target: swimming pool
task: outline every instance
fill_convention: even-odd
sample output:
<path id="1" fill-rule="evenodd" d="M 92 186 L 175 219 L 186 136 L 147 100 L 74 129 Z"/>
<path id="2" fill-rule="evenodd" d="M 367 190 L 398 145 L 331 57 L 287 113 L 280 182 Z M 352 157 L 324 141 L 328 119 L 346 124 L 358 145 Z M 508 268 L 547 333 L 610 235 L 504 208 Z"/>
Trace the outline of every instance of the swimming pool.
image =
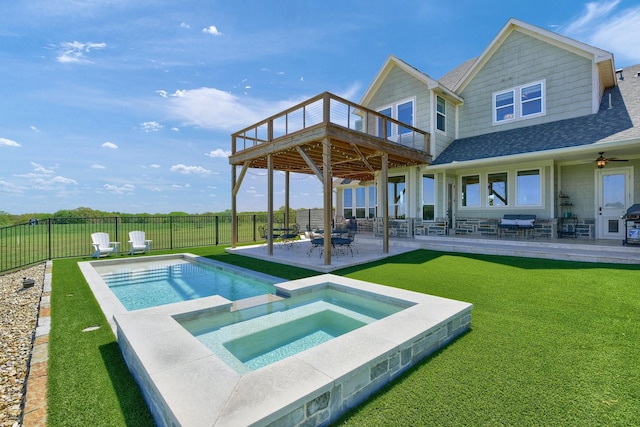
<path id="1" fill-rule="evenodd" d="M 265 278 L 247 274 L 242 274 L 228 266 L 206 264 L 200 260 L 178 259 L 140 260 L 134 263 L 102 264 L 94 263 L 94 268 L 111 290 L 129 311 L 190 300 L 215 295 L 234 301 L 265 294 L 275 293 L 274 283 L 282 280 L 265 280 Z"/>
<path id="2" fill-rule="evenodd" d="M 267 302 L 274 299 L 281 299 L 276 294 L 274 284 L 284 281 L 280 278 L 187 253 L 130 258 L 97 260 L 77 263 L 115 334 L 117 329 L 112 317 L 117 314 L 163 307 L 168 311 L 179 310 L 180 305 L 192 301 L 201 301 L 201 304 L 221 304 L 228 307 L 248 305 L 255 305 L 256 301 Z"/>
<path id="3" fill-rule="evenodd" d="M 404 309 L 413 304 L 407 303 L 377 301 L 371 298 L 339 291 L 330 287 L 319 291 L 256 307 L 179 322 L 184 327 L 217 356 L 237 372 L 244 373 L 258 369 L 326 342 Z"/>

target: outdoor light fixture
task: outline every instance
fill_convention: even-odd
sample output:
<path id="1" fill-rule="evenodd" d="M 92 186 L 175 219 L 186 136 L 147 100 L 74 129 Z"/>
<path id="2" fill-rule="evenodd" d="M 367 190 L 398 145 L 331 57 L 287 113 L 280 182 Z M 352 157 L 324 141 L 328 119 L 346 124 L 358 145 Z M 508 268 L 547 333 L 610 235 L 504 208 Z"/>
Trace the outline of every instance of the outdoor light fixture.
<path id="1" fill-rule="evenodd" d="M 597 158 L 596 163 L 597 168 L 602 169 L 607 163 L 607 159 L 600 155 L 601 156 Z"/>

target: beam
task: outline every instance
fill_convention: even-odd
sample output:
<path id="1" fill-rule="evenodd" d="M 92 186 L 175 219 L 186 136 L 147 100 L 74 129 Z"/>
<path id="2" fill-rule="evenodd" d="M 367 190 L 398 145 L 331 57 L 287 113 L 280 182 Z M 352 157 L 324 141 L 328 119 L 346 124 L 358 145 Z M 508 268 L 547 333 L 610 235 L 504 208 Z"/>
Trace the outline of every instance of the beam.
<path id="1" fill-rule="evenodd" d="M 324 180 L 323 176 L 323 172 L 317 166 L 313 160 L 309 156 L 299 145 L 296 149 L 302 158 L 307 164 L 322 183 Z M 324 147 L 323 149 L 323 154 L 324 152 Z"/>
<path id="2" fill-rule="evenodd" d="M 236 197 L 245 175 L 249 167 L 249 163 L 248 161 L 243 164 L 241 172 L 236 183 L 232 183 L 232 194 L 234 198 Z M 235 175 L 235 166 L 231 166 L 234 168 L 234 177 Z"/>

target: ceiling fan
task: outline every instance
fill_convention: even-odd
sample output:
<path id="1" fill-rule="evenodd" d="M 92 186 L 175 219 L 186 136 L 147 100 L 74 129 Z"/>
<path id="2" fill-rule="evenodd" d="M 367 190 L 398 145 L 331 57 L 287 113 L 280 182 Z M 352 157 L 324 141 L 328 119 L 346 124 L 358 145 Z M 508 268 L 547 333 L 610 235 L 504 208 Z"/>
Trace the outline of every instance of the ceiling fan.
<path id="1" fill-rule="evenodd" d="M 603 168 L 609 161 L 616 162 L 625 162 L 629 161 L 625 159 L 610 158 L 604 157 L 604 152 L 599 152 L 599 156 L 595 161 L 597 168 Z"/>

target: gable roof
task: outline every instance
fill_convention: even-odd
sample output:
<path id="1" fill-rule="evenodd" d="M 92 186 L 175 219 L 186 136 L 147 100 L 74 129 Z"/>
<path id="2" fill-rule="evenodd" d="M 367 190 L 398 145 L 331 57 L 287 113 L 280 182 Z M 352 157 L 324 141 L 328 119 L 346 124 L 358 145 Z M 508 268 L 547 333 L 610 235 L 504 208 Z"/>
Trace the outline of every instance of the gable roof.
<path id="1" fill-rule="evenodd" d="M 640 64 L 623 69 L 622 73 L 625 78 L 619 82 L 617 86 L 606 90 L 597 113 L 585 116 L 465 138 L 453 141 L 433 162 L 432 166 L 463 162 L 478 161 L 484 159 L 493 159 L 504 156 L 514 156 L 574 147 L 578 149 L 595 149 L 594 145 L 613 144 L 632 144 L 637 146 L 640 141 Z"/>
<path id="2" fill-rule="evenodd" d="M 512 32 L 519 31 L 540 40 L 582 56 L 591 60 L 598 65 L 598 69 L 603 83 L 605 87 L 610 87 L 615 86 L 616 82 L 615 72 L 613 62 L 613 54 L 604 50 L 589 45 L 541 28 L 537 27 L 514 18 L 511 18 L 481 54 L 469 67 L 463 76 L 450 88 L 457 93 L 460 93 L 473 78 L 482 68 L 505 41 Z"/>
<path id="3" fill-rule="evenodd" d="M 460 104 L 463 102 L 461 98 L 447 87 L 442 85 L 437 81 L 394 55 L 389 55 L 385 62 L 380 69 L 361 98 L 359 104 L 367 107 L 378 90 L 393 67 L 398 67 L 420 81 L 424 83 L 427 88 L 441 94 L 455 104 Z"/>

